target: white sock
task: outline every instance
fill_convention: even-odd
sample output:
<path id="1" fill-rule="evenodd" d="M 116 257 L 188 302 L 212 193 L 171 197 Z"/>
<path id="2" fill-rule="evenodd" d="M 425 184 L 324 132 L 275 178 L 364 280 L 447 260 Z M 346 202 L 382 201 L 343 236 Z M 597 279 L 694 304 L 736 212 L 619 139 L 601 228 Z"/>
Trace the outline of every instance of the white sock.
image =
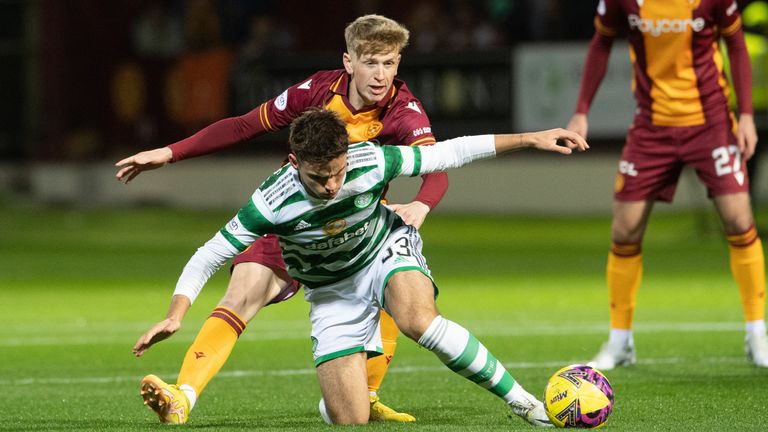
<path id="1" fill-rule="evenodd" d="M 196 402 L 197 395 L 195 391 L 191 386 L 184 384 L 183 384 L 179 386 L 179 388 L 187 397 L 189 402 L 189 406 L 190 412 L 194 406 Z"/>
<path id="2" fill-rule="evenodd" d="M 325 423 L 329 425 L 333 425 L 333 423 L 330 417 L 327 412 L 326 405 L 325 407 L 324 399 L 321 398 L 320 402 L 319 403 L 319 409 L 321 416 Z"/>
<path id="3" fill-rule="evenodd" d="M 758 337 L 766 334 L 766 325 L 764 320 L 756 320 L 754 321 L 747 321 L 745 324 L 745 328 L 747 337 Z"/>
<path id="4" fill-rule="evenodd" d="M 625 346 L 634 344 L 633 339 L 633 334 L 632 330 L 621 329 L 617 329 L 611 328 L 610 330 L 608 343 L 612 345 Z"/>
<path id="5" fill-rule="evenodd" d="M 500 397 L 509 404 L 516 402 L 527 404 L 531 403 L 535 398 L 523 389 L 514 379 L 499 361 L 467 330 L 461 326 L 438 315 L 418 341 L 420 345 L 435 353 L 440 360 L 456 373 L 472 381 Z"/>

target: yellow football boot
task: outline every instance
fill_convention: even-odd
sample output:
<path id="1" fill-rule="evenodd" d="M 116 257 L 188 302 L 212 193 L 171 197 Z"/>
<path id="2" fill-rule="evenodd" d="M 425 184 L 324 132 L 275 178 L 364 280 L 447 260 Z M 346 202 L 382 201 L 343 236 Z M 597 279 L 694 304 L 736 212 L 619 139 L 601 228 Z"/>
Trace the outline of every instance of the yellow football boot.
<path id="1" fill-rule="evenodd" d="M 147 375 L 142 380 L 140 386 L 140 393 L 146 406 L 155 412 L 163 423 L 176 424 L 181 424 L 186 423 L 189 413 L 189 401 L 186 395 L 175 385 L 168 384 L 155 375 Z"/>
<path id="2" fill-rule="evenodd" d="M 409 414 L 397 412 L 391 408 L 381 403 L 377 395 L 370 395 L 370 401 L 371 405 L 370 410 L 370 421 L 406 422 L 412 422 L 416 421 L 415 417 Z"/>

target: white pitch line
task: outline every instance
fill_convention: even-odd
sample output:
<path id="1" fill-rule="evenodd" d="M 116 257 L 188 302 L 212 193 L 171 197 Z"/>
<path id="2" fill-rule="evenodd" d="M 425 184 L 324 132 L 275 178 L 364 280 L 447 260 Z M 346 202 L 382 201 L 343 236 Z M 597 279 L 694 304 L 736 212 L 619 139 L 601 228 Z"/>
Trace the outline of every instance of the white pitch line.
<path id="1" fill-rule="evenodd" d="M 484 337 L 523 336 L 579 335 L 608 334 L 608 323 L 582 323 L 577 326 L 564 326 L 542 325 L 530 322 L 520 325 L 483 321 L 464 321 L 464 326 L 472 331 L 475 335 Z M 41 346 L 98 345 L 121 343 L 122 337 L 132 342 L 140 335 L 141 331 L 130 330 L 103 332 L 99 335 L 67 335 L 49 336 L 50 331 L 46 331 L 44 336 L 28 335 L 20 336 L 16 334 L 7 337 L 0 333 L 0 347 Z M 653 322 L 649 323 L 638 323 L 634 330 L 635 334 L 649 334 L 671 332 L 728 332 L 744 330 L 744 324 L 737 322 Z M 310 337 L 308 328 L 286 330 L 282 327 L 270 329 L 256 327 L 251 331 L 243 334 L 239 340 L 252 341 L 293 340 L 306 340 Z M 190 332 L 183 335 L 177 335 L 168 341 L 175 343 L 191 343 L 195 335 Z M 91 331 L 100 331 L 98 328 Z M 80 333 L 85 332 L 81 328 Z"/>
<path id="2" fill-rule="evenodd" d="M 142 377 L 135 375 L 126 375 L 122 376 L 102 377 L 72 377 L 66 378 L 58 377 L 44 378 L 32 377 L 13 379 L 0 379 L 0 386 L 56 385 L 89 384 L 110 384 L 124 382 L 139 382 Z M 740 364 L 745 362 L 744 357 L 705 357 L 693 359 L 680 357 L 652 358 L 638 360 L 638 365 L 667 365 L 687 363 L 700 364 Z M 237 370 L 220 372 L 217 377 L 226 379 L 232 378 L 276 376 L 289 376 L 312 375 L 316 372 L 314 368 L 306 368 L 302 369 L 250 370 Z M 580 361 L 568 360 L 536 362 L 505 362 L 504 366 L 514 375 L 514 370 L 527 369 L 544 369 L 553 370 L 569 364 L 576 364 Z M 388 370 L 395 373 L 430 373 L 447 371 L 447 367 L 440 365 L 433 366 L 421 366 L 393 367 Z M 167 374 L 159 374 L 171 380 L 176 378 L 176 374 L 169 373 Z"/>

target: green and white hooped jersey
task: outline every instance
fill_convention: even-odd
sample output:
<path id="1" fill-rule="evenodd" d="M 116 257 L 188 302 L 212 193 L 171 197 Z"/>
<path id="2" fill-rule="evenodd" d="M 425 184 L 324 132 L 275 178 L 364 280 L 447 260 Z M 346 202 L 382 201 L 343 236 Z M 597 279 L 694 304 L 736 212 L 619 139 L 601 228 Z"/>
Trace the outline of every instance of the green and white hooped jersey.
<path id="1" fill-rule="evenodd" d="M 283 256 L 291 276 L 310 288 L 329 284 L 342 279 L 360 270 L 373 259 L 391 230 L 402 223 L 399 217 L 380 202 L 387 183 L 398 176 L 414 176 L 460 166 L 477 159 L 495 156 L 493 135 L 458 138 L 426 147 L 381 146 L 368 142 L 349 145 L 348 164 L 345 180 L 337 196 L 330 200 L 317 199 L 307 193 L 300 181 L 298 171 L 290 165 L 285 165 L 266 180 L 228 223 L 191 258 L 180 278 L 174 294 L 182 294 L 194 300 L 207 279 L 230 258 L 241 252 L 262 235 L 272 233 L 280 238 Z"/>
<path id="2" fill-rule="evenodd" d="M 420 153 L 418 148 L 392 146 L 380 147 L 368 142 L 350 145 L 348 156 L 348 165 L 344 183 L 336 197 L 330 200 L 321 200 L 308 195 L 300 183 L 297 170 L 288 164 L 273 175 L 255 191 L 251 198 L 232 220 L 219 232 L 237 251 L 242 251 L 262 233 L 273 233 L 278 235 L 286 264 L 290 275 L 308 287 L 329 284 L 353 274 L 368 263 L 376 254 L 393 225 L 399 222 L 399 217 L 379 202 L 387 183 L 398 175 L 419 175 Z"/>

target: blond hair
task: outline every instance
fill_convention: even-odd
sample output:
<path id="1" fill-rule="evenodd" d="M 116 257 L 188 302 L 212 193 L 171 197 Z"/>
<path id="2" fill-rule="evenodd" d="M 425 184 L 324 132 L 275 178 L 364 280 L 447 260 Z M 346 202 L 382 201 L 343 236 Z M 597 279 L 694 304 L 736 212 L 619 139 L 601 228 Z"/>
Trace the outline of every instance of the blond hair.
<path id="1" fill-rule="evenodd" d="M 393 51 L 400 53 L 404 47 L 408 45 L 409 32 L 404 26 L 393 20 L 380 15 L 370 14 L 359 17 L 347 26 L 345 30 L 345 37 L 348 54 L 353 54 L 358 57 L 368 54 L 378 54 L 387 53 Z"/>

